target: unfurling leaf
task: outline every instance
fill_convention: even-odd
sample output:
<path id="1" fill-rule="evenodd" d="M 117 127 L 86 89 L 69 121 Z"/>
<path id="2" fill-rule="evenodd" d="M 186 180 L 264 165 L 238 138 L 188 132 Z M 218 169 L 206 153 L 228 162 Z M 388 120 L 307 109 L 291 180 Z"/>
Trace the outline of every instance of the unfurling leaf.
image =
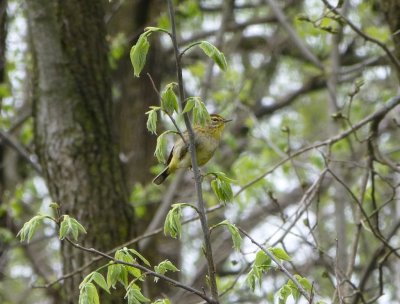
<path id="1" fill-rule="evenodd" d="M 150 302 L 150 299 L 147 298 L 142 294 L 139 286 L 133 283 L 132 283 L 128 285 L 127 292 L 125 296 L 125 300 L 127 297 L 128 303 L 129 304 L 137 304 Z"/>
<path id="2" fill-rule="evenodd" d="M 94 284 L 89 282 L 81 286 L 79 298 L 79 304 L 98 304 L 100 303 L 99 298 L 97 291 L 97 290 Z"/>
<path id="3" fill-rule="evenodd" d="M 141 71 L 142 71 L 146 61 L 146 58 L 150 45 L 147 38 L 148 38 L 150 32 L 143 32 L 145 33 L 141 34 L 136 44 L 131 48 L 130 55 L 131 62 L 134 70 L 134 75 L 139 78 Z"/>
<path id="4" fill-rule="evenodd" d="M 157 124 L 157 111 L 161 108 L 159 107 L 149 107 L 152 109 L 145 113 L 146 114 L 148 115 L 147 123 L 146 124 L 147 128 L 151 133 L 156 134 Z"/>
<path id="5" fill-rule="evenodd" d="M 214 45 L 207 41 L 201 41 L 199 45 L 199 47 L 203 50 L 205 54 L 209 57 L 219 66 L 221 70 L 225 71 L 227 68 L 227 63 L 224 54 L 217 49 Z"/>
<path id="6" fill-rule="evenodd" d="M 176 95 L 172 88 L 178 84 L 174 83 L 171 83 L 166 86 L 166 88 L 163 92 L 161 98 L 162 109 L 166 112 L 171 115 L 174 111 L 178 113 L 178 100 Z"/>
<path id="7" fill-rule="evenodd" d="M 224 225 L 225 226 L 227 227 L 231 234 L 232 239 L 234 246 L 233 246 L 235 250 L 239 251 L 242 243 L 242 238 L 237 227 L 233 224 L 228 221 L 229 220 L 224 220 L 215 226 L 215 227 Z"/>
<path id="8" fill-rule="evenodd" d="M 209 122 L 210 122 L 211 119 L 209 114 L 204 104 L 199 97 L 189 97 L 186 102 L 186 107 L 185 105 L 184 111 L 190 111 L 191 108 L 193 111 L 193 120 L 194 124 L 200 125 L 204 125 Z M 186 108 L 187 105 L 190 108 Z"/>
<path id="9" fill-rule="evenodd" d="M 23 226 L 19 232 L 18 231 L 17 237 L 20 237 L 20 240 L 23 241 L 27 240 L 29 242 L 36 231 L 39 225 L 43 220 L 47 216 L 43 215 L 36 215 L 23 225 Z"/>
<path id="10" fill-rule="evenodd" d="M 173 263 L 168 260 L 164 260 L 156 266 L 154 268 L 155 272 L 163 275 L 164 274 L 168 271 L 176 272 L 180 271 L 179 270 Z M 155 277 L 154 277 L 154 281 L 157 282 L 159 278 Z"/>
<path id="11" fill-rule="evenodd" d="M 159 162 L 161 163 L 165 163 L 166 161 L 165 157 L 164 152 L 165 151 L 167 146 L 167 142 L 165 138 L 165 134 L 166 135 L 173 132 L 174 131 L 168 130 L 158 136 L 157 140 L 156 147 L 154 154 Z"/>
<path id="12" fill-rule="evenodd" d="M 66 237 L 71 236 L 75 240 L 77 240 L 80 233 L 85 233 L 86 235 L 86 231 L 84 227 L 75 219 L 67 215 L 64 215 L 60 226 L 59 235 L 60 240 L 62 240 Z"/>
<path id="13" fill-rule="evenodd" d="M 179 238 L 181 234 L 181 229 L 182 231 L 181 225 L 182 209 L 181 211 L 182 205 L 180 204 L 174 204 L 171 209 L 168 213 L 165 220 L 164 227 L 164 233 L 165 235 L 169 235 L 174 238 Z"/>
<path id="14" fill-rule="evenodd" d="M 285 250 L 284 250 L 280 248 L 272 247 L 267 249 L 277 258 L 281 260 L 290 261 L 291 259 L 291 257 L 287 254 Z"/>
<path id="15" fill-rule="evenodd" d="M 214 172 L 210 174 L 213 174 L 216 178 L 211 182 L 211 186 L 213 190 L 219 201 L 223 203 L 227 203 L 232 201 L 233 197 L 233 192 L 231 187 L 231 183 L 235 181 L 227 177 L 224 173 L 220 172 Z"/>

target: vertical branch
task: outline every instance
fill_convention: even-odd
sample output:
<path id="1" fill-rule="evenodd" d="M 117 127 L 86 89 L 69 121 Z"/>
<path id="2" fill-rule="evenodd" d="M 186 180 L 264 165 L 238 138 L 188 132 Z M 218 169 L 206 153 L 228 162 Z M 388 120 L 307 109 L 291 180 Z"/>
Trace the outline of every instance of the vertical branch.
<path id="1" fill-rule="evenodd" d="M 184 113 L 183 115 L 189 138 L 189 149 L 191 157 L 192 168 L 194 174 L 196 191 L 198 203 L 199 216 L 202 228 L 204 239 L 204 251 L 207 261 L 211 292 L 212 299 L 214 303 L 218 303 L 218 291 L 216 281 L 216 274 L 214 262 L 211 245 L 210 234 L 206 212 L 205 204 L 203 199 L 200 170 L 197 163 L 195 145 L 195 135 L 187 113 Z M 173 5 L 171 0 L 167 0 L 172 30 L 172 35 L 171 37 L 173 45 L 176 63 L 177 75 L 178 79 L 179 97 L 181 107 L 183 108 L 185 102 L 184 87 L 182 73 L 181 58 L 178 46 L 177 40 L 175 18 Z"/>

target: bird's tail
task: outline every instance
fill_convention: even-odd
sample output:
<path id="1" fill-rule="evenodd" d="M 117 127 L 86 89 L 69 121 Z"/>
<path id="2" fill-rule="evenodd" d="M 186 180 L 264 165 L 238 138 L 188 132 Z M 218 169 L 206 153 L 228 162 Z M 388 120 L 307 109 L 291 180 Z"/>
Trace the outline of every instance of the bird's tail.
<path id="1" fill-rule="evenodd" d="M 165 181 L 165 180 L 169 175 L 170 174 L 169 169 L 167 166 L 164 170 L 153 179 L 153 183 L 157 185 L 159 185 Z"/>

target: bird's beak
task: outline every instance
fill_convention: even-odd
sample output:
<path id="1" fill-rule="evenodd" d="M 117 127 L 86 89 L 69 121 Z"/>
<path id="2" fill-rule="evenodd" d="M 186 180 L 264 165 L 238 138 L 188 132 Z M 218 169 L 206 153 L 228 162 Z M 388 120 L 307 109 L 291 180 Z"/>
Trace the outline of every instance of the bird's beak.
<path id="1" fill-rule="evenodd" d="M 222 122 L 226 123 L 232 121 L 232 119 L 224 119 L 224 121 Z"/>

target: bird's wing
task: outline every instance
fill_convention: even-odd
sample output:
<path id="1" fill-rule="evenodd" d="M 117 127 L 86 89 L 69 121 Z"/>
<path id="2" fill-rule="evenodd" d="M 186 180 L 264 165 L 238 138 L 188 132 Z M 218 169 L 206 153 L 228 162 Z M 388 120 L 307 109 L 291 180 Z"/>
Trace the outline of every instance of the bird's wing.
<path id="1" fill-rule="evenodd" d="M 169 165 L 172 159 L 173 155 L 174 147 L 173 147 L 170 152 L 168 157 L 166 165 Z"/>

